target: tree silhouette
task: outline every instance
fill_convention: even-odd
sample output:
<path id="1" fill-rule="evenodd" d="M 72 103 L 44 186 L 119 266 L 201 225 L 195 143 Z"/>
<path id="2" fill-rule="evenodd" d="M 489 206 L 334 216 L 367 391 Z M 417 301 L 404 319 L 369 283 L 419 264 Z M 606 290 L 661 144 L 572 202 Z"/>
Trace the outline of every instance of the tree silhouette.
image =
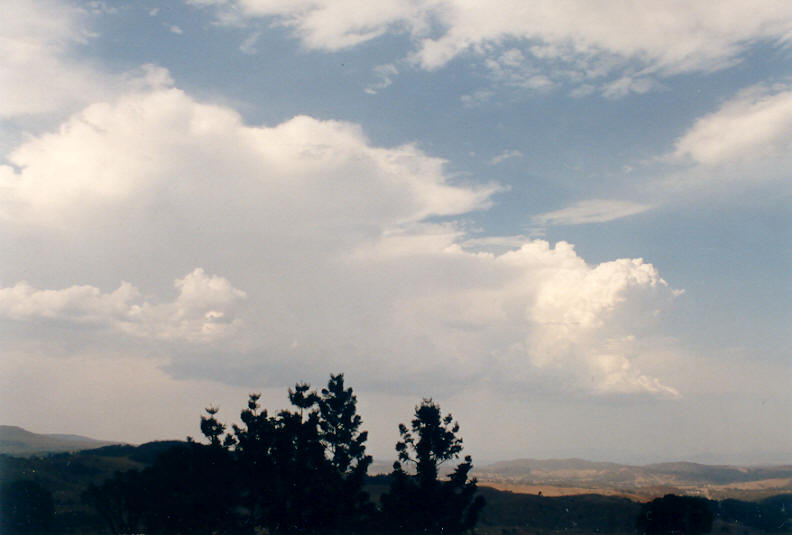
<path id="1" fill-rule="evenodd" d="M 371 528 L 376 511 L 363 490 L 367 470 L 372 461 L 365 451 L 367 432 L 361 430 L 362 420 L 357 411 L 357 397 L 345 386 L 343 374 L 333 375 L 319 394 L 303 382 L 287 392 L 293 410 L 284 410 L 273 416 L 259 406 L 260 394 L 250 394 L 246 408 L 240 412 L 241 425 L 232 425 L 232 433 L 225 433 L 227 427 L 217 419 L 218 408 L 210 405 L 200 419 L 200 429 L 209 444 L 188 441 L 160 454 L 151 466 L 141 471 L 118 473 L 100 486 L 93 486 L 83 497 L 101 514 L 112 533 L 143 532 L 154 534 L 203 534 L 252 533 L 262 529 L 270 533 L 356 532 Z"/>
<path id="2" fill-rule="evenodd" d="M 365 443 L 368 436 L 367 431 L 359 431 L 363 420 L 357 412 L 357 399 L 351 388 L 345 388 L 343 374 L 330 376 L 327 386 L 323 388 L 316 401 L 319 413 L 320 439 L 331 467 L 329 484 L 337 489 L 332 494 L 332 525 L 351 529 L 362 526 L 373 513 L 373 506 L 363 488 L 368 467 L 372 461 L 372 457 L 366 454 Z"/>
<path id="3" fill-rule="evenodd" d="M 425 399 L 415 409 L 415 415 L 409 429 L 402 423 L 399 427 L 401 439 L 396 445 L 399 460 L 395 462 L 390 491 L 382 497 L 383 512 L 387 528 L 400 532 L 461 533 L 475 526 L 479 513 L 484 504 L 483 498 L 476 496 L 476 479 L 467 479 L 472 466 L 471 456 L 466 456 L 463 463 L 459 464 L 447 480 L 439 480 L 439 466 L 448 461 L 457 459 L 462 449 L 462 439 L 458 436 L 459 426 L 450 414 L 443 417 L 439 406 L 430 399 Z M 404 470 L 402 463 L 407 463 L 413 466 L 415 472 L 412 476 Z"/>
<path id="4" fill-rule="evenodd" d="M 637 522 L 637 527 L 640 533 L 651 534 L 674 534 L 697 535 L 711 532 L 714 516 L 706 499 L 698 497 L 682 496 L 667 494 L 662 498 L 658 498 L 642 506 Z"/>
<path id="5" fill-rule="evenodd" d="M 252 529 L 256 526 L 268 525 L 268 520 L 272 515 L 272 509 L 275 503 L 274 492 L 279 488 L 274 482 L 276 475 L 276 465 L 273 455 L 276 438 L 277 426 L 275 419 L 269 416 L 266 409 L 260 410 L 259 404 L 260 394 L 250 394 L 247 406 L 240 414 L 241 426 L 234 425 L 235 451 L 237 466 L 238 484 L 241 488 L 241 505 L 248 511 L 241 523 L 244 527 Z"/>
<path id="6" fill-rule="evenodd" d="M 238 468 L 243 514 L 242 527 L 246 528 L 263 527 L 273 532 L 304 532 L 339 529 L 352 530 L 363 525 L 363 518 L 372 514 L 373 508 L 362 488 L 371 458 L 365 454 L 366 431 L 359 431 L 362 421 L 356 410 L 356 399 L 351 389 L 344 386 L 343 375 L 332 376 L 319 395 L 307 383 L 299 383 L 287 393 L 294 410 L 283 410 L 273 417 L 259 407 L 260 394 L 251 394 L 246 408 L 240 415 L 242 426 L 233 426 L 233 440 L 225 439 L 223 443 L 232 446 Z M 223 424 L 212 420 L 214 413 L 202 419 L 202 429 L 207 428 L 211 443 L 218 444 Z"/>
<path id="7" fill-rule="evenodd" d="M 179 534 L 220 534 L 237 532 L 237 519 L 236 508 L 240 501 L 240 490 L 237 484 L 236 472 L 231 452 L 219 445 L 208 445 L 189 443 L 171 449 L 160 455 L 152 466 L 143 471 L 141 479 L 146 492 L 147 504 L 143 520 L 146 533 Z"/>
<path id="8" fill-rule="evenodd" d="M 365 454 L 365 445 L 368 435 L 367 431 L 359 431 L 363 419 L 357 413 L 357 399 L 351 388 L 344 389 L 344 374 L 330 375 L 327 386 L 321 390 L 321 396 L 316 399 L 319 410 L 321 435 L 322 442 L 329 455 L 332 465 L 339 474 L 346 475 L 360 467 L 367 467 L 372 461 L 371 457 Z"/>
<path id="9" fill-rule="evenodd" d="M 200 428 L 203 435 L 209 439 L 211 445 L 217 447 L 222 446 L 221 438 L 226 426 L 218 421 L 215 416 L 219 412 L 219 407 L 211 406 L 204 409 L 208 416 L 202 416 L 201 419 Z"/>
<path id="10" fill-rule="evenodd" d="M 46 534 L 51 532 L 54 516 L 54 506 L 51 492 L 34 481 L 26 480 L 18 480 L 8 483 L 4 483 L 0 489 L 0 532 L 7 535 L 26 534 Z"/>
<path id="11" fill-rule="evenodd" d="M 92 485 L 82 494 L 83 501 L 93 506 L 103 519 L 113 535 L 124 533 L 139 533 L 143 517 L 150 509 L 148 501 L 148 494 L 140 472 L 136 470 L 130 470 L 125 472 L 115 472 L 114 476 L 106 480 L 100 485 Z"/>

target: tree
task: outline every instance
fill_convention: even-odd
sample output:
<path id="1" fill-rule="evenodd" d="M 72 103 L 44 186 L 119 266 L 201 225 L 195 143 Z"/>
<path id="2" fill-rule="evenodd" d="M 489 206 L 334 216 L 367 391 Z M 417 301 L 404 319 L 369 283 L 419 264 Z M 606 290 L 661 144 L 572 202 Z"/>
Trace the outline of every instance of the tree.
<path id="1" fill-rule="evenodd" d="M 673 534 L 696 535 L 710 533 L 713 522 L 713 514 L 706 499 L 698 497 L 682 496 L 667 494 L 662 498 L 658 498 L 642 506 L 637 522 L 637 527 L 640 533 L 651 534 Z"/>
<path id="2" fill-rule="evenodd" d="M 316 399 L 319 410 L 321 437 L 322 442 L 329 456 L 330 461 L 337 473 L 343 476 L 348 476 L 362 468 L 364 472 L 373 459 L 365 454 L 365 444 L 369 432 L 359 430 L 363 420 L 357 413 L 357 399 L 351 388 L 344 389 L 344 374 L 331 375 L 326 388 L 321 389 L 321 396 Z"/>
<path id="3" fill-rule="evenodd" d="M 276 467 L 273 455 L 277 429 L 276 419 L 269 416 L 266 409 L 260 410 L 259 402 L 260 394 L 250 394 L 247 406 L 240 414 L 241 426 L 233 425 L 237 470 L 241 492 L 242 505 L 248 512 L 242 525 L 251 530 L 256 526 L 266 526 L 271 517 L 275 499 L 273 493 L 279 487 L 273 483 L 276 476 Z"/>
<path id="4" fill-rule="evenodd" d="M 211 446 L 218 447 L 223 444 L 220 438 L 225 430 L 226 426 L 218 421 L 215 416 L 220 411 L 218 407 L 211 406 L 204 409 L 208 416 L 201 416 L 200 428 L 203 435 L 209 439 Z"/>
<path id="5" fill-rule="evenodd" d="M 24 534 L 46 534 L 51 532 L 54 516 L 54 506 L 51 492 L 33 480 L 18 480 L 5 483 L 0 487 L 0 532 L 7 535 Z"/>
<path id="6" fill-rule="evenodd" d="M 483 498 L 476 496 L 476 479 L 467 479 L 472 466 L 471 456 L 466 456 L 463 463 L 459 464 L 448 479 L 439 480 L 439 467 L 445 462 L 458 459 L 462 446 L 462 438 L 458 436 L 459 426 L 450 413 L 443 417 L 439 406 L 430 399 L 425 399 L 415 409 L 415 415 L 409 429 L 402 423 L 399 427 L 401 439 L 396 445 L 398 460 L 394 464 L 390 491 L 382 499 L 386 526 L 395 531 L 442 533 L 461 533 L 475 526 L 480 511 L 484 504 Z M 414 475 L 407 474 L 401 463 L 411 464 L 414 469 Z"/>
<path id="7" fill-rule="evenodd" d="M 240 501 L 240 490 L 237 484 L 236 472 L 231 452 L 221 446 L 190 443 L 169 449 L 161 454 L 152 466 L 145 469 L 142 474 L 142 485 L 146 492 L 146 505 L 142 523 L 146 533 L 157 534 L 180 535 L 237 533 L 237 506 Z"/>
<path id="8" fill-rule="evenodd" d="M 146 470 L 122 473 L 85 493 L 85 500 L 97 509 L 113 533 L 140 531 L 155 534 L 195 534 L 252 533 L 261 527 L 271 533 L 352 532 L 367 528 L 376 511 L 363 490 L 367 469 L 373 459 L 365 453 L 366 431 L 361 431 L 362 419 L 357 413 L 356 398 L 341 374 L 332 376 L 320 395 L 307 384 L 299 383 L 287 393 L 294 410 L 284 410 L 273 416 L 259 406 L 260 394 L 250 394 L 246 408 L 240 414 L 241 425 L 232 425 L 233 433 L 224 434 L 227 427 L 217 419 L 218 408 L 209 406 L 200 421 L 200 429 L 209 444 L 203 444 L 190 440 L 163 453 Z"/>
<path id="9" fill-rule="evenodd" d="M 137 469 L 124 472 L 117 471 L 112 478 L 108 478 L 100 485 L 93 484 L 82 494 L 83 501 L 93 506 L 100 515 L 113 535 L 118 535 L 122 533 L 139 533 L 143 515 L 150 509 L 148 501 L 149 494 L 144 485 L 142 475 Z"/>
<path id="10" fill-rule="evenodd" d="M 338 527 L 353 529 L 364 524 L 367 518 L 373 515 L 373 506 L 363 488 L 367 471 L 372 461 L 372 457 L 366 454 L 367 431 L 361 431 L 362 419 L 357 412 L 357 399 L 351 388 L 345 388 L 343 374 L 331 375 L 326 387 L 322 389 L 316 401 L 319 415 L 320 439 L 331 467 L 330 482 L 337 490 L 333 494 L 332 522 Z"/>

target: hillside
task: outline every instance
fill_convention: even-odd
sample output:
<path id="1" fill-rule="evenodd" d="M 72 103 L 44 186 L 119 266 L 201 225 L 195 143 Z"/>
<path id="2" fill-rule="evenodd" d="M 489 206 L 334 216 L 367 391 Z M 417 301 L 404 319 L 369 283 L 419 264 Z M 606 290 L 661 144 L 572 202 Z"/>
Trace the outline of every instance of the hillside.
<path id="1" fill-rule="evenodd" d="M 96 448 L 117 443 L 109 441 L 103 441 L 77 435 L 65 434 L 37 434 L 16 426 L 0 425 L 0 453 L 9 455 L 24 456 L 52 453 L 76 451 Z"/>
<path id="2" fill-rule="evenodd" d="M 482 481 L 478 491 L 488 501 L 481 516 L 477 532 L 483 535 L 542 535 L 562 532 L 571 535 L 588 535 L 593 533 L 634 534 L 636 516 L 646 498 L 600 495 L 566 486 L 574 475 L 579 483 L 600 481 L 603 486 L 607 483 L 607 474 L 614 471 L 623 478 L 633 470 L 674 476 L 689 482 L 710 480 L 716 481 L 753 478 L 785 474 L 786 467 L 759 468 L 715 467 L 685 463 L 640 467 L 582 461 L 540 461 L 520 460 L 486 466 L 480 472 L 481 477 L 565 477 L 553 481 L 560 489 L 576 495 L 551 496 L 547 491 L 542 495 L 498 490 L 498 485 Z M 55 523 L 61 533 L 103 533 L 105 529 L 102 518 L 82 500 L 82 493 L 89 485 L 100 483 L 118 471 L 144 468 L 154 462 L 158 455 L 176 445 L 185 444 L 178 441 L 160 441 L 137 446 L 113 445 L 72 453 L 63 453 L 42 457 L 14 457 L 0 454 L 0 485 L 17 480 L 32 480 L 52 493 L 55 507 Z M 792 493 L 749 502 L 733 500 L 711 501 L 710 506 L 716 517 L 716 528 L 713 532 L 756 534 L 772 532 L 789 532 L 792 527 Z M 368 477 L 366 488 L 375 502 L 389 488 L 389 475 Z"/>
<path id="3" fill-rule="evenodd" d="M 648 499 L 668 493 L 699 495 L 714 499 L 732 498 L 757 499 L 774 494 L 792 491 L 792 465 L 762 467 L 756 466 L 747 467 L 707 465 L 685 462 L 652 464 L 643 466 L 622 465 L 617 463 L 593 462 L 577 459 L 534 460 L 529 458 L 495 463 L 478 468 L 476 475 L 482 483 L 506 490 L 531 493 L 541 492 L 545 495 L 558 495 L 596 493 L 627 496 L 636 499 Z"/>

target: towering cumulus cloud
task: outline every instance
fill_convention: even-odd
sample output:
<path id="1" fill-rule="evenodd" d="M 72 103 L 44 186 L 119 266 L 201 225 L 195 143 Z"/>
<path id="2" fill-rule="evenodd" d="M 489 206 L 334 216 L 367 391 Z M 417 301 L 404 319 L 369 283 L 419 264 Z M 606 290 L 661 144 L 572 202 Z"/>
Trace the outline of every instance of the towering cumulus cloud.
<path id="1" fill-rule="evenodd" d="M 199 102 L 178 89 L 145 91 L 87 107 L 51 133 L 31 139 L 12 152 L 0 175 L 5 196 L 0 209 L 7 232 L 1 236 L 16 258 L 3 267 L 0 312 L 4 322 L 38 322 L 41 330 L 73 324 L 83 327 L 65 335 L 137 347 L 142 339 L 170 357 L 172 369 L 193 377 L 210 372 L 222 380 L 290 381 L 276 374 L 310 365 L 357 371 L 373 382 L 402 380 L 455 384 L 481 379 L 500 384 L 528 383 L 546 388 L 587 393 L 677 396 L 677 391 L 637 367 L 657 315 L 676 296 L 652 265 L 637 259 L 620 259 L 591 266 L 569 244 L 523 239 L 515 249 L 499 254 L 468 249 L 459 218 L 472 211 L 488 209 L 498 185 L 472 186 L 451 182 L 444 172 L 444 162 L 411 145 L 387 148 L 373 146 L 357 125 L 299 116 L 276 126 L 248 126 L 228 107 Z"/>

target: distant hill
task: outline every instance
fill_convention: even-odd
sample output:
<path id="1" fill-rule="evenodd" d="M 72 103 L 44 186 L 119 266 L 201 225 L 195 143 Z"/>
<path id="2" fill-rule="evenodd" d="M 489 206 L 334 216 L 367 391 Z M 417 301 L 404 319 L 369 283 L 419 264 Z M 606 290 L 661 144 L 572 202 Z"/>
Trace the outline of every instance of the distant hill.
<path id="1" fill-rule="evenodd" d="M 714 498 L 738 497 L 745 499 L 759 498 L 782 492 L 792 492 L 792 465 L 747 467 L 720 465 L 708 465 L 686 462 L 664 463 L 636 466 L 604 462 L 592 462 L 579 459 L 560 459 L 546 460 L 521 459 L 495 463 L 478 468 L 475 474 L 482 483 L 491 484 L 499 488 L 521 492 L 542 492 L 546 495 L 550 492 L 555 495 L 594 492 L 646 498 L 661 496 L 665 493 L 690 494 Z"/>
<path id="2" fill-rule="evenodd" d="M 37 434 L 16 426 L 0 425 L 0 453 L 19 456 L 38 455 L 48 453 L 69 452 L 96 448 L 109 445 L 118 444 L 117 442 L 103 441 L 77 435 L 67 434 Z"/>

